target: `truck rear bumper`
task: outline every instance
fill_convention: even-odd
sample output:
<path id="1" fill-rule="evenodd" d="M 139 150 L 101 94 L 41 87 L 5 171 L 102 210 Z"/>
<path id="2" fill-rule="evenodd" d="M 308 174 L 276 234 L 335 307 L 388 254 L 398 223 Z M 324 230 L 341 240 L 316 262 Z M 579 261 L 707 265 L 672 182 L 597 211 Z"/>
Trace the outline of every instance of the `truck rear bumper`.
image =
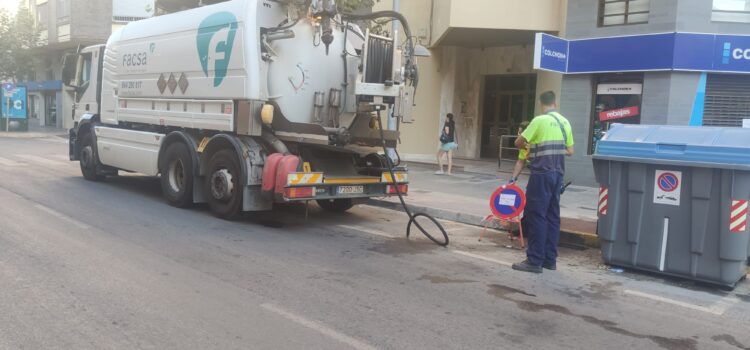
<path id="1" fill-rule="evenodd" d="M 287 184 L 284 188 L 283 194 L 279 194 L 277 200 L 285 202 L 330 199 L 357 199 L 377 197 L 384 197 L 397 195 L 397 188 L 403 196 L 408 194 L 408 182 L 406 172 L 399 172 L 397 175 L 397 183 L 393 183 L 390 176 L 385 174 L 379 179 L 377 177 L 351 178 L 335 178 L 329 179 L 322 175 L 319 180 L 314 183 L 300 183 L 294 180 L 304 177 L 305 174 L 289 174 L 289 180 Z M 317 179 L 317 177 L 306 176 L 309 178 Z"/>

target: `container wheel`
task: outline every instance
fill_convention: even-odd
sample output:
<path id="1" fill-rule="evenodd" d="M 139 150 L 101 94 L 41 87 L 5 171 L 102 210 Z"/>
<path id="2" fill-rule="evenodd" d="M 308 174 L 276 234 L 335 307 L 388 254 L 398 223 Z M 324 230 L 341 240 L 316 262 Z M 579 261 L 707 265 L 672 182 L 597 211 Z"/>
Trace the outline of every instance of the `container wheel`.
<path id="1" fill-rule="evenodd" d="M 208 168 L 209 170 L 206 177 L 205 186 L 209 206 L 214 215 L 221 218 L 230 220 L 238 217 L 241 211 L 243 200 L 243 187 L 241 181 L 241 170 L 238 158 L 232 150 L 225 149 L 217 152 L 213 155 L 209 161 Z"/>
<path id="2" fill-rule="evenodd" d="M 193 172 L 193 160 L 186 145 L 181 142 L 176 142 L 169 145 L 165 152 L 160 167 L 162 192 L 170 205 L 182 208 L 190 206 L 193 202 L 193 183 L 194 179 Z"/>

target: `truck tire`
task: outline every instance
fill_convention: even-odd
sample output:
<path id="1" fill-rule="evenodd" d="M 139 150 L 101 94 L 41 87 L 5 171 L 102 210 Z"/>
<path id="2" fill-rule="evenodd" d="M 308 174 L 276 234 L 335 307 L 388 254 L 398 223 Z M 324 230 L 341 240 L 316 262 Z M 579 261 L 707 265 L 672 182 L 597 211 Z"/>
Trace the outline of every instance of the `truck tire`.
<path id="1" fill-rule="evenodd" d="M 214 215 L 220 218 L 229 220 L 236 219 L 241 211 L 243 200 L 243 188 L 241 180 L 242 175 L 238 158 L 232 150 L 225 149 L 217 152 L 213 155 L 209 161 L 205 185 L 207 200 L 209 206 Z"/>
<path id="2" fill-rule="evenodd" d="M 340 213 L 345 212 L 352 208 L 354 204 L 351 199 L 324 199 L 320 200 L 317 200 L 318 205 L 323 209 L 330 212 Z"/>
<path id="3" fill-rule="evenodd" d="M 162 192 L 169 204 L 176 207 L 183 208 L 190 206 L 193 202 L 193 183 L 194 179 L 193 172 L 193 160 L 187 147 L 183 142 L 175 142 L 170 144 L 164 153 L 162 163 L 160 167 Z"/>
<path id="4" fill-rule="evenodd" d="M 81 145 L 79 157 L 79 163 L 82 174 L 85 179 L 91 181 L 102 181 L 106 178 L 97 171 L 99 163 L 98 157 L 91 133 L 86 133 L 81 141 Z"/>

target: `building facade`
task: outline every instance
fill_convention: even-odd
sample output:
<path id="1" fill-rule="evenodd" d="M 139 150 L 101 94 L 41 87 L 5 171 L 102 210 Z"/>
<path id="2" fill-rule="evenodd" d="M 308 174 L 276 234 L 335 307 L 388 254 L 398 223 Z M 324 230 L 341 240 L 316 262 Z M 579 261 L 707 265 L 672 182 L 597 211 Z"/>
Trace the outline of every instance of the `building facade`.
<path id="1" fill-rule="evenodd" d="M 416 41 L 430 50 L 432 57 L 418 59 L 420 74 L 419 88 L 416 95 L 415 122 L 400 125 L 401 141 L 399 151 L 405 159 L 429 157 L 433 160 L 439 144 L 439 134 L 447 113 L 453 113 L 456 119 L 458 148 L 455 155 L 464 158 L 497 160 L 500 143 L 513 141 L 500 136 L 515 136 L 519 124 L 525 120 L 530 120 L 537 111 L 536 96 L 547 89 L 559 92 L 561 74 L 533 70 L 534 34 L 540 31 L 560 35 L 564 34 L 566 0 L 410 0 L 397 2 L 396 7 L 407 18 Z M 384 0 L 376 3 L 374 11 L 394 8 L 394 0 Z"/>
<path id="2" fill-rule="evenodd" d="M 112 31 L 130 21 L 150 17 L 154 11 L 154 0 L 28 0 L 28 7 L 35 21 L 40 34 L 40 45 L 36 50 L 35 74 L 26 81 L 19 83 L 27 86 L 29 97 L 29 114 L 32 122 L 40 125 L 67 129 L 73 126 L 72 111 L 75 96 L 74 90 L 63 85 L 61 80 L 63 64 L 63 60 L 66 54 L 75 52 L 78 48 L 105 43 Z"/>
<path id="3" fill-rule="evenodd" d="M 750 74 L 750 50 L 746 58 L 742 43 L 750 39 L 750 8 L 750 0 L 629 0 L 614 1 L 592 0 L 568 0 L 565 39 L 570 40 L 568 71 L 562 78 L 560 109 L 573 124 L 577 153 L 568 163 L 568 177 L 577 184 L 595 185 L 591 156 L 595 150 L 596 142 L 612 123 L 741 127 L 744 119 L 750 118 Z M 596 58 L 597 62 L 584 62 Z"/>

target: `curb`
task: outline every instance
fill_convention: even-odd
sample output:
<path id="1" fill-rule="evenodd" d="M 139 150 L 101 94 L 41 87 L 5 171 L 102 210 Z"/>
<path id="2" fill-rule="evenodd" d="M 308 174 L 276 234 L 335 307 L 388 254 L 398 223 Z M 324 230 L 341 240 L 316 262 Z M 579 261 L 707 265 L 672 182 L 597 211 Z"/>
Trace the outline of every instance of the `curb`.
<path id="1" fill-rule="evenodd" d="M 438 219 L 446 220 L 479 227 L 484 227 L 483 219 L 486 217 L 477 215 L 415 205 L 408 204 L 409 208 L 412 212 L 420 212 L 428 214 Z M 560 245 L 575 248 L 600 248 L 598 237 L 595 233 L 582 232 L 562 227 L 560 234 Z M 397 202 L 371 198 L 365 203 L 374 206 L 399 211 L 403 211 L 401 204 Z M 487 228 L 498 229 L 503 229 L 494 223 Z"/>
<path id="2" fill-rule="evenodd" d="M 69 136 L 61 132 L 59 133 L 50 133 L 28 132 L 8 132 L 0 131 L 0 137 L 3 138 L 28 139 L 40 138 L 55 137 L 66 138 Z"/>

